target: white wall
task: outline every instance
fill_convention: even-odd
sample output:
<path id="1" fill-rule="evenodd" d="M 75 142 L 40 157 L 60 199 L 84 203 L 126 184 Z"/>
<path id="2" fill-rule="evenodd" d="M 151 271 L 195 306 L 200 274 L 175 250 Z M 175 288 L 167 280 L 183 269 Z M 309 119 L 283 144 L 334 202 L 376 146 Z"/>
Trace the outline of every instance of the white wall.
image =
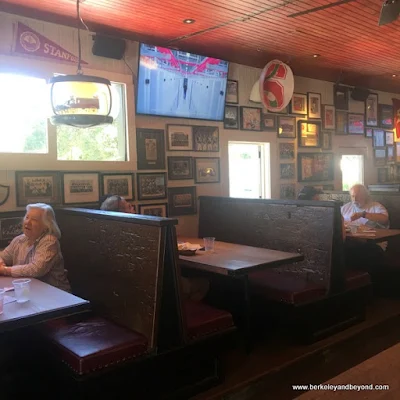
<path id="1" fill-rule="evenodd" d="M 15 210 L 14 170 L 82 170 L 105 171 L 136 171 L 136 140 L 135 131 L 137 127 L 165 129 L 167 123 L 219 126 L 220 137 L 221 183 L 197 185 L 197 195 L 228 195 L 228 141 L 244 141 L 267 142 L 271 143 L 271 169 L 272 197 L 279 197 L 280 183 L 291 183 L 279 180 L 278 138 L 276 133 L 233 130 L 223 130 L 223 123 L 142 116 L 135 116 L 134 97 L 134 89 L 138 60 L 138 43 L 129 41 L 125 58 L 126 63 L 122 60 L 114 60 L 91 55 L 92 35 L 88 31 L 82 31 L 82 58 L 89 63 L 84 68 L 84 73 L 103 76 L 111 80 L 127 83 L 127 99 L 130 160 L 126 163 L 64 162 L 57 161 L 54 156 L 26 156 L 22 159 L 13 155 L 0 154 L 0 184 L 11 184 L 12 190 L 10 198 L 6 204 L 0 207 L 0 211 Z M 77 33 L 75 29 L 8 14 L 0 13 L 0 72 L 20 71 L 32 75 L 50 77 L 53 72 L 76 73 L 75 65 L 57 64 L 51 61 L 19 57 L 12 55 L 14 23 L 19 20 L 77 56 Z M 365 184 L 374 183 L 377 179 L 376 170 L 373 165 L 372 140 L 359 136 L 333 136 L 333 152 L 337 154 L 342 153 L 365 154 Z M 251 88 L 260 75 L 259 69 L 231 63 L 229 78 L 239 80 L 239 101 L 242 106 L 260 106 L 248 101 Z M 333 83 L 299 77 L 295 77 L 295 92 L 300 93 L 314 92 L 321 93 L 322 104 L 333 104 Z M 179 217 L 178 234 L 197 235 L 197 216 Z M 202 157 L 216 157 L 216 153 L 167 152 L 167 155 Z M 392 98 L 400 96 L 378 91 L 379 103 L 391 104 Z M 350 101 L 350 112 L 364 113 L 364 103 Z M 337 156 L 335 170 L 335 188 L 340 190 L 341 178 Z M 169 181 L 168 186 L 192 186 L 194 181 Z M 11 133 L 0 131 L 0 145 L 5 136 Z M 50 137 L 50 145 L 55 143 L 55 138 Z M 132 73 L 127 64 L 133 69 Z"/>

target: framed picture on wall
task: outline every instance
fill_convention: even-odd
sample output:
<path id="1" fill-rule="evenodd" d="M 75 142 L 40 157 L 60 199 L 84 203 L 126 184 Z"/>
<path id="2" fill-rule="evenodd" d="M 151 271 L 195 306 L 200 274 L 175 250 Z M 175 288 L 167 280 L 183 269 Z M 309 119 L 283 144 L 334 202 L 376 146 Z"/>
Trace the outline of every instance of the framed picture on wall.
<path id="1" fill-rule="evenodd" d="M 173 125 L 167 124 L 168 151 L 189 151 L 193 150 L 193 135 L 192 126 L 188 125 Z"/>
<path id="2" fill-rule="evenodd" d="M 321 108 L 321 94 L 319 93 L 308 92 L 307 94 L 308 106 L 308 118 L 311 119 L 321 119 L 322 115 Z"/>
<path id="3" fill-rule="evenodd" d="M 335 106 L 331 105 L 322 105 L 322 110 L 323 114 L 322 117 L 323 125 L 323 129 L 330 130 L 335 130 L 336 126 Z"/>
<path id="4" fill-rule="evenodd" d="M 283 199 L 295 199 L 296 197 L 296 188 L 295 184 L 281 184 L 280 187 L 280 198 Z"/>
<path id="5" fill-rule="evenodd" d="M 237 106 L 227 105 L 225 106 L 224 125 L 224 129 L 239 129 L 239 107 Z"/>
<path id="6" fill-rule="evenodd" d="M 197 205 L 196 186 L 190 186 L 188 187 L 178 187 L 168 188 L 168 213 L 169 217 L 174 216 L 187 215 L 196 214 L 197 210 Z"/>
<path id="7" fill-rule="evenodd" d="M 373 147 L 381 147 L 385 146 L 385 131 L 383 130 L 377 129 L 373 129 Z"/>
<path id="8" fill-rule="evenodd" d="M 195 173 L 195 183 L 215 183 L 220 182 L 220 158 L 202 157 L 194 157 Z"/>
<path id="9" fill-rule="evenodd" d="M 393 106 L 391 105 L 383 104 L 379 104 L 379 119 L 380 127 L 385 128 L 392 129 L 393 127 Z"/>
<path id="10" fill-rule="evenodd" d="M 387 161 L 387 157 L 386 148 L 375 148 L 373 149 L 374 153 L 374 158 L 375 166 L 385 166 Z"/>
<path id="11" fill-rule="evenodd" d="M 168 180 L 178 180 L 193 179 L 193 157 L 181 157 L 168 157 Z"/>
<path id="12" fill-rule="evenodd" d="M 359 135 L 363 135 L 365 134 L 364 129 L 364 114 L 352 113 L 348 113 L 348 133 L 350 134 Z"/>
<path id="13" fill-rule="evenodd" d="M 167 217 L 167 203 L 163 203 L 161 204 L 140 204 L 139 207 L 139 213 L 143 215 L 147 215 L 161 217 Z"/>
<path id="14" fill-rule="evenodd" d="M 219 152 L 219 128 L 212 126 L 193 126 L 193 135 L 194 149 L 195 151 L 214 152 Z"/>
<path id="15" fill-rule="evenodd" d="M 150 129 L 138 128 L 136 131 L 137 155 L 137 170 L 165 169 L 165 146 L 164 137 L 165 135 L 164 130 L 156 129 Z"/>
<path id="16" fill-rule="evenodd" d="M 300 120 L 296 123 L 298 123 L 298 147 L 321 147 L 321 121 L 316 121 Z"/>
<path id="17" fill-rule="evenodd" d="M 10 186 L 8 185 L 4 185 L 0 184 L 0 206 L 6 203 L 9 198 L 10 190 Z"/>
<path id="18" fill-rule="evenodd" d="M 236 80 L 232 80 L 228 79 L 227 81 L 226 96 L 226 103 L 230 103 L 237 104 L 239 103 L 238 86 L 238 81 Z"/>
<path id="19" fill-rule="evenodd" d="M 374 94 L 372 93 L 370 94 L 369 94 L 365 102 L 365 118 L 366 126 L 377 127 L 378 125 L 378 94 Z"/>
<path id="20" fill-rule="evenodd" d="M 133 184 L 134 174 L 132 173 L 116 173 L 112 174 L 101 174 L 102 180 L 102 195 L 118 195 L 123 197 L 127 200 L 133 200 L 134 198 Z"/>
<path id="21" fill-rule="evenodd" d="M 280 179 L 292 179 L 292 181 L 295 177 L 295 164 L 293 163 L 281 163 L 280 166 Z"/>
<path id="22" fill-rule="evenodd" d="M 390 163 L 394 163 L 395 161 L 395 150 L 393 145 L 390 145 L 386 147 L 387 153 L 387 162 Z"/>
<path id="23" fill-rule="evenodd" d="M 63 175 L 63 204 L 78 204 L 95 203 L 99 201 L 100 192 L 99 187 L 99 173 L 95 172 L 65 172 Z"/>
<path id="24" fill-rule="evenodd" d="M 340 111 L 336 110 L 336 129 L 335 134 L 338 135 L 347 135 L 348 133 L 348 119 L 347 115 L 348 113 L 344 111 Z"/>
<path id="25" fill-rule="evenodd" d="M 56 171 L 15 171 L 16 197 L 17 206 L 26 206 L 27 204 L 34 203 L 61 204 L 61 180 L 60 173 Z"/>
<path id="26" fill-rule="evenodd" d="M 261 108 L 251 107 L 246 107 L 242 106 L 240 107 L 241 119 L 241 130 L 257 131 L 261 131 L 261 114 L 262 110 Z"/>
<path id="27" fill-rule="evenodd" d="M 261 126 L 263 131 L 276 131 L 277 129 L 277 116 L 275 115 L 262 112 L 261 117 Z"/>
<path id="28" fill-rule="evenodd" d="M 322 131 L 321 138 L 321 148 L 324 150 L 331 150 L 332 148 L 332 132 Z"/>
<path id="29" fill-rule="evenodd" d="M 291 114 L 300 115 L 307 115 L 307 109 L 308 111 L 307 104 L 307 94 L 299 93 L 293 93 L 293 95 L 290 104 L 290 112 Z"/>
<path id="30" fill-rule="evenodd" d="M 378 182 L 379 183 L 384 183 L 388 182 L 388 169 L 384 167 L 380 167 L 382 168 L 377 168 Z"/>
<path id="31" fill-rule="evenodd" d="M 385 131 L 385 144 L 388 145 L 394 145 L 394 135 L 393 131 Z"/>
<path id="32" fill-rule="evenodd" d="M 287 117 L 279 116 L 278 119 L 278 138 L 296 138 L 296 118 L 294 117 Z"/>
<path id="33" fill-rule="evenodd" d="M 298 182 L 313 182 L 334 181 L 334 157 L 333 153 L 298 153 Z"/>
<path id="34" fill-rule="evenodd" d="M 370 138 L 374 137 L 373 136 L 373 129 L 371 128 L 366 128 L 365 131 L 365 137 Z"/>
<path id="35" fill-rule="evenodd" d="M 138 200 L 145 200 L 162 199 L 166 198 L 167 194 L 166 181 L 166 173 L 137 173 L 137 180 Z"/>
<path id="36" fill-rule="evenodd" d="M 396 163 L 400 163 L 400 142 L 395 142 L 395 159 Z"/>
<path id="37" fill-rule="evenodd" d="M 282 160 L 294 160 L 295 158 L 295 144 L 293 143 L 279 143 L 279 158 Z"/>

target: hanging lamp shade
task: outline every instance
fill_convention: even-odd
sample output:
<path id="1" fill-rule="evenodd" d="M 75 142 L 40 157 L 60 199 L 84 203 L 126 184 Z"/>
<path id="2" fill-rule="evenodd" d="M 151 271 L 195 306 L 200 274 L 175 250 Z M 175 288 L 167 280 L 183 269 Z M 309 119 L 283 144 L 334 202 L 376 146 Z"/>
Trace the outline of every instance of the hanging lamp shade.
<path id="1" fill-rule="evenodd" d="M 74 75 L 57 76 L 50 79 L 48 84 L 51 84 L 51 105 L 53 113 L 50 120 L 53 125 L 66 125 L 83 128 L 112 123 L 114 119 L 110 115 L 112 105 L 111 86 L 111 82 L 106 79 L 97 77 L 78 74 Z"/>
<path id="2" fill-rule="evenodd" d="M 250 95 L 249 99 L 251 102 L 260 103 L 261 103 L 260 89 L 259 86 L 259 80 L 257 80 L 254 84 L 250 93 Z"/>

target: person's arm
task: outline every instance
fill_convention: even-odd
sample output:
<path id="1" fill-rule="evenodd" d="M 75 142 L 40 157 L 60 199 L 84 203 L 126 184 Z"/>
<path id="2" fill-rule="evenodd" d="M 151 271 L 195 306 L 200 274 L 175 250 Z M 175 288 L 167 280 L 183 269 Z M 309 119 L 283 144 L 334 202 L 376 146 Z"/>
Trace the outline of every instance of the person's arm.
<path id="1" fill-rule="evenodd" d="M 36 248 L 34 256 L 29 264 L 15 265 L 9 268 L 11 277 L 30 277 L 39 278 L 47 274 L 53 267 L 58 260 L 59 248 L 58 240 L 53 236 L 47 235 L 41 239 Z"/>
<path id="2" fill-rule="evenodd" d="M 360 218 L 365 218 L 371 221 L 384 225 L 388 224 L 389 220 L 388 213 L 386 209 L 383 205 L 379 204 L 377 204 L 374 208 L 374 212 L 365 212 L 365 216 L 363 212 L 358 212 L 353 214 L 351 218 L 352 222 Z"/>

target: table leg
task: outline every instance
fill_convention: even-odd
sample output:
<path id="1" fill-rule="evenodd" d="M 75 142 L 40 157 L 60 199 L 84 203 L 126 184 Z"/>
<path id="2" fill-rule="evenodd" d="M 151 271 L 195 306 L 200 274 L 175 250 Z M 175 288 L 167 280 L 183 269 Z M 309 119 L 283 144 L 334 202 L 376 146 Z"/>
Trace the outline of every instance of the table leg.
<path id="1" fill-rule="evenodd" d="M 245 275 L 239 278 L 242 280 L 243 300 L 242 316 L 243 324 L 245 341 L 245 345 L 247 353 L 251 352 L 253 348 L 253 336 L 252 327 L 251 302 L 250 298 L 248 277 L 249 276 Z"/>

